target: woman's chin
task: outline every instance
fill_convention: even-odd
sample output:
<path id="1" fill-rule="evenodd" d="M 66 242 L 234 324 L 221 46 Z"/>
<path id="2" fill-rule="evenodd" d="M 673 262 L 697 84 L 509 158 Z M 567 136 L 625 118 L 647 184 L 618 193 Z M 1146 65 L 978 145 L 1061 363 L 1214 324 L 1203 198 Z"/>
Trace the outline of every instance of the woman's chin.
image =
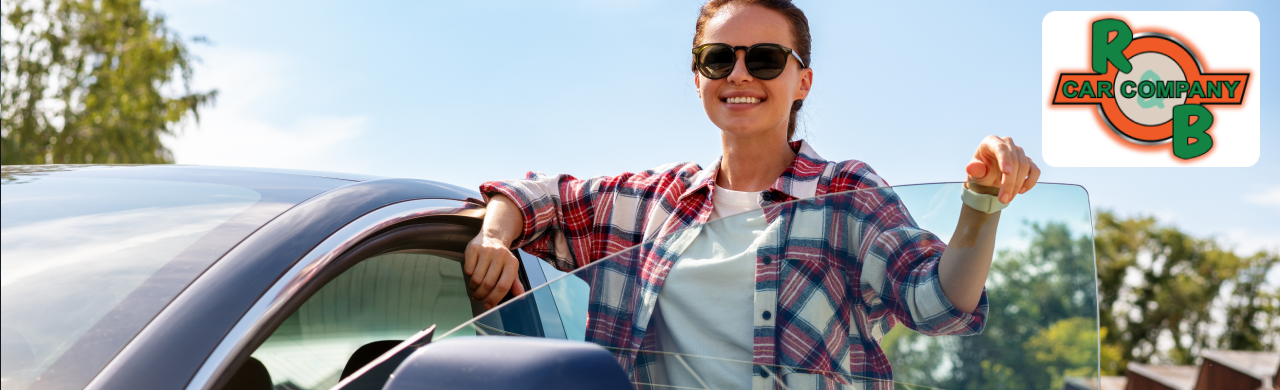
<path id="1" fill-rule="evenodd" d="M 785 128 L 777 130 L 759 126 L 759 121 L 731 121 L 736 123 L 729 123 L 719 126 L 725 136 L 732 138 L 754 138 L 767 137 L 772 132 L 778 132 L 785 135 Z"/>

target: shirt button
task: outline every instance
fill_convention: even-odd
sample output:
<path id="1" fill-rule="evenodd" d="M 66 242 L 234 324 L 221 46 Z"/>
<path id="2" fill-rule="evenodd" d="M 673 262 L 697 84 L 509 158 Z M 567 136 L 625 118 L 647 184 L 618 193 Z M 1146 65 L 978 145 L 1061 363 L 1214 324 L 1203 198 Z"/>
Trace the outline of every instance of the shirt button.
<path id="1" fill-rule="evenodd" d="M 765 320 L 769 320 L 771 317 L 772 316 L 770 311 L 764 311 L 762 315 L 762 318 Z"/>
<path id="2" fill-rule="evenodd" d="M 769 377 L 769 373 L 767 369 L 764 368 L 766 367 L 760 366 L 761 370 L 760 370 L 762 378 L 767 378 Z"/>
<path id="3" fill-rule="evenodd" d="M 770 265 L 772 261 L 771 257 L 767 256 L 766 255 L 763 259 L 763 264 L 767 266 L 768 265 Z"/>

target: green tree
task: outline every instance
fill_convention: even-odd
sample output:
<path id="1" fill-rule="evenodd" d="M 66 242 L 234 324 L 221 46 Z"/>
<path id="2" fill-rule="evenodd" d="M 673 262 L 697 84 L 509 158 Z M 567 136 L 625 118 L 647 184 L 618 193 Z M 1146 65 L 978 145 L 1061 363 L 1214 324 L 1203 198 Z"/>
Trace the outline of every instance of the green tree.
<path id="1" fill-rule="evenodd" d="M 969 337 L 927 337 L 898 326 L 881 343 L 893 365 L 895 380 L 909 384 L 961 389 L 1037 389 L 1060 388 L 1065 377 L 1095 375 L 1098 367 L 1096 305 L 1092 242 L 1087 235 L 1071 232 L 1065 224 L 1030 225 L 1029 243 L 1025 249 L 1001 251 L 994 262 L 987 288 L 989 311 L 983 333 Z"/>
<path id="2" fill-rule="evenodd" d="M 173 157 L 160 141 L 160 136 L 175 133 L 187 117 L 199 120 L 199 109 L 212 103 L 217 91 L 193 92 L 190 87 L 193 58 L 178 35 L 166 27 L 162 16 L 146 11 L 139 0 L 13 0 L 2 4 L 2 92 L 0 98 L 0 164 L 133 163 L 172 163 Z"/>
<path id="3" fill-rule="evenodd" d="M 1120 218 L 1110 211 L 1097 211 L 1094 241 L 1059 224 L 1032 225 L 1027 247 L 998 253 L 986 290 L 990 306 L 984 333 L 970 337 L 925 337 L 900 326 L 893 329 L 881 342 L 893 365 L 895 379 L 906 384 L 949 388 L 978 389 L 1061 388 L 1066 377 L 1099 375 L 1122 375 L 1128 362 L 1191 364 L 1204 349 L 1275 350 L 1280 342 L 1280 290 L 1265 283 L 1265 275 L 1280 263 L 1280 253 L 1259 252 L 1250 256 L 1238 256 L 1214 238 L 1195 238 L 1173 227 L 1159 225 L 1153 217 Z"/>
<path id="4" fill-rule="evenodd" d="M 1152 217 L 1121 218 L 1108 211 L 1098 211 L 1096 221 L 1096 240 L 1099 283 L 1100 325 L 1109 330 L 1102 343 L 1120 350 L 1118 360 L 1103 360 L 1103 372 L 1120 374 L 1129 362 L 1193 364 L 1200 351 L 1207 349 L 1275 350 L 1280 339 L 1280 294 L 1275 287 L 1264 287 L 1265 274 L 1280 263 L 1280 253 L 1259 252 L 1249 256 L 1238 255 L 1214 238 L 1197 238 L 1170 226 L 1162 226 Z M 1161 348 L 1160 339 L 1173 343 L 1170 348 Z"/>

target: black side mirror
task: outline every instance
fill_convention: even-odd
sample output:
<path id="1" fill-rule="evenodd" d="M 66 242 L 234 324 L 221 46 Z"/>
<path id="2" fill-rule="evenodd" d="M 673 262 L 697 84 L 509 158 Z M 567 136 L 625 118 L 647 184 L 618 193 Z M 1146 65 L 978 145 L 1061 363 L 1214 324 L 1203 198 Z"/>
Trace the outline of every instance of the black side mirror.
<path id="1" fill-rule="evenodd" d="M 533 389 L 631 390 L 632 386 L 625 372 L 613 355 L 598 345 L 592 343 L 549 339 L 514 337 L 461 337 L 436 342 L 423 347 L 408 357 L 397 369 L 383 390 L 436 389 L 448 390 Z"/>

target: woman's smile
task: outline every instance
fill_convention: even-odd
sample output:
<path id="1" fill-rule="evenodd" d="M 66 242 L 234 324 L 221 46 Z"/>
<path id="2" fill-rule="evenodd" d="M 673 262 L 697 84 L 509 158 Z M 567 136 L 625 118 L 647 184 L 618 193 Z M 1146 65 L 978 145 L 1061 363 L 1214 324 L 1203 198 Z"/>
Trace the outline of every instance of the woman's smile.
<path id="1" fill-rule="evenodd" d="M 758 95 L 746 93 L 732 93 L 720 98 L 720 100 L 729 110 L 745 110 L 759 106 L 767 100 L 765 97 Z"/>

